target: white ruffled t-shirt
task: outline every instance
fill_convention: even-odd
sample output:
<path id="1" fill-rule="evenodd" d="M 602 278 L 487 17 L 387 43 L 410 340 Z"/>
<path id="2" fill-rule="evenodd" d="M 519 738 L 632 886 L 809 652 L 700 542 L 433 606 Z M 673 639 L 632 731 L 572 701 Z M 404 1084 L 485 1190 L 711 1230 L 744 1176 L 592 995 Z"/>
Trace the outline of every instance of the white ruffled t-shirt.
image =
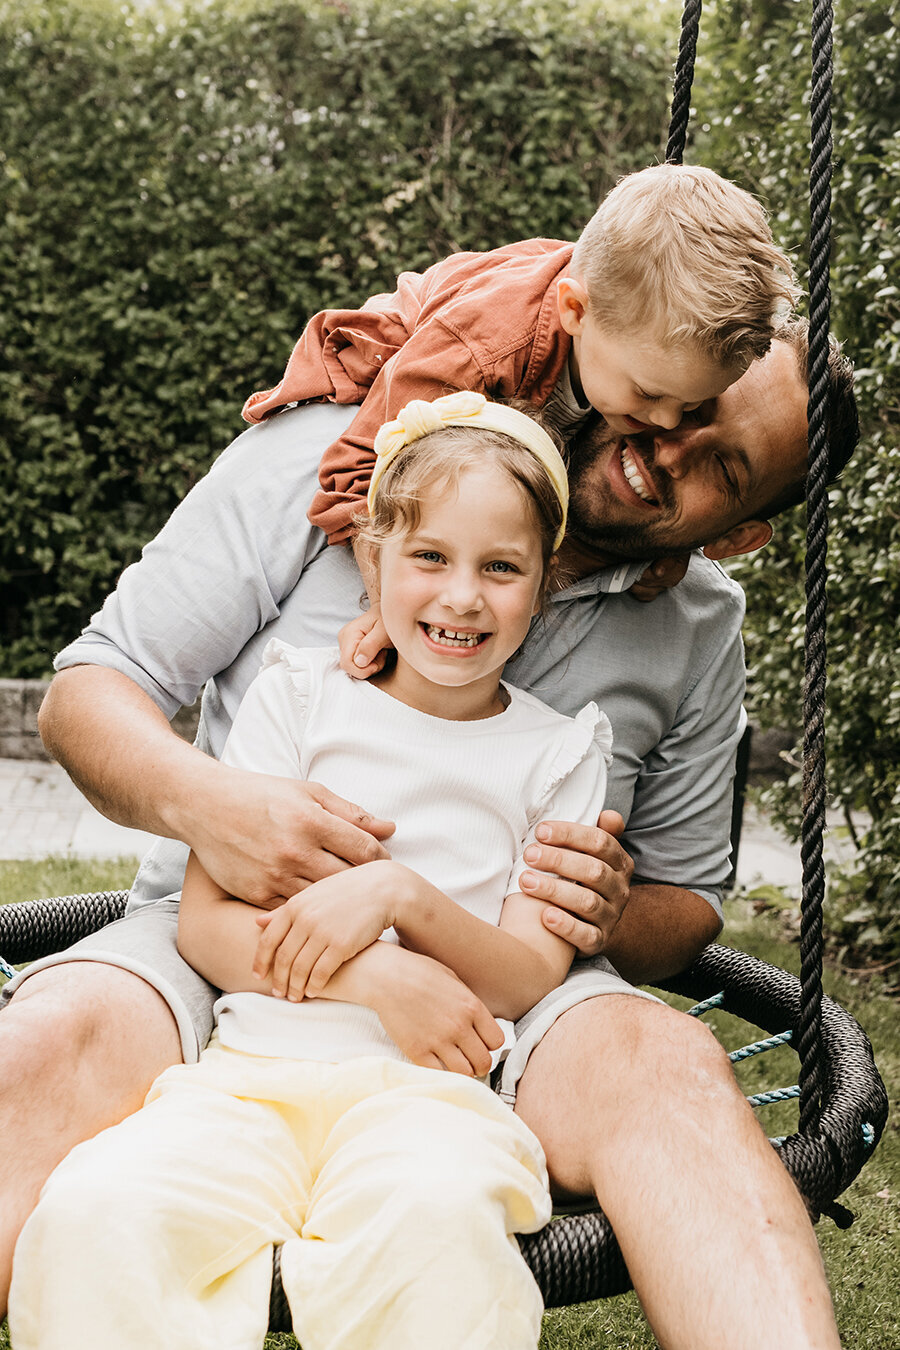
<path id="1" fill-rule="evenodd" d="M 275 639 L 265 649 L 262 669 L 241 703 L 222 758 L 238 768 L 318 782 L 397 826 L 388 846 L 393 859 L 413 869 L 463 907 L 492 925 L 498 923 L 505 896 L 518 890 L 517 878 L 526 865 L 522 856 L 540 820 L 557 819 L 594 824 L 603 805 L 613 737 L 608 718 L 591 702 L 574 718 L 563 716 L 527 693 L 505 684 L 509 705 L 498 715 L 477 721 L 450 721 L 414 710 L 368 682 L 351 679 L 340 670 L 336 649 L 297 649 Z M 333 1062 L 373 1053 L 404 1058 L 370 1009 L 326 1000 L 291 1003 L 255 994 L 225 994 L 216 1005 L 221 1042 L 250 1053 Z M 389 929 L 384 940 L 397 940 Z"/>

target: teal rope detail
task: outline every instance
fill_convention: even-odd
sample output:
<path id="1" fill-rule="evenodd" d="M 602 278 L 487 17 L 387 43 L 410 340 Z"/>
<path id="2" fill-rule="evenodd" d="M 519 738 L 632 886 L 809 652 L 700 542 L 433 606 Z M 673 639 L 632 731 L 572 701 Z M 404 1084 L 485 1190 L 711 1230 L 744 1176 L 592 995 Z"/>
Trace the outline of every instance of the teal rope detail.
<path id="1" fill-rule="evenodd" d="M 743 1047 L 730 1053 L 729 1058 L 733 1063 L 737 1063 L 756 1055 L 777 1047 L 790 1041 L 793 1035 L 792 1030 Z"/>
<path id="2" fill-rule="evenodd" d="M 800 1091 L 799 1084 L 788 1088 L 784 1088 L 758 1094 L 747 1098 L 748 1103 L 754 1107 L 773 1103 L 799 1097 Z"/>
<path id="3" fill-rule="evenodd" d="M 719 1007 L 724 1003 L 725 995 L 723 991 L 698 1004 L 687 1010 L 688 1015 L 696 1017 L 702 1016 L 706 1012 L 714 1008 Z"/>
<path id="4" fill-rule="evenodd" d="M 13 967 L 11 967 L 0 955 L 0 973 L 11 979 L 15 977 L 17 973 Z"/>

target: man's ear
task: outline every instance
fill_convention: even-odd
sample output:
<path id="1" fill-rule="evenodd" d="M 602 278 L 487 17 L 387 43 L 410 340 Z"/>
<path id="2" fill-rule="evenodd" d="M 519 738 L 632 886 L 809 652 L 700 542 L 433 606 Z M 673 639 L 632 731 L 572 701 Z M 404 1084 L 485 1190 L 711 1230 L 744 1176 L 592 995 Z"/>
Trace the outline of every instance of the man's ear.
<path id="1" fill-rule="evenodd" d="M 773 530 L 769 521 L 755 520 L 748 520 L 737 525 L 727 533 L 704 547 L 702 551 L 710 560 L 718 561 L 752 552 L 766 545 L 773 537 Z"/>
<path id="2" fill-rule="evenodd" d="M 569 335 L 575 337 L 580 335 L 588 309 L 588 297 L 586 289 L 581 282 L 572 277 L 564 277 L 558 283 L 557 298 L 559 317 L 563 328 Z"/>

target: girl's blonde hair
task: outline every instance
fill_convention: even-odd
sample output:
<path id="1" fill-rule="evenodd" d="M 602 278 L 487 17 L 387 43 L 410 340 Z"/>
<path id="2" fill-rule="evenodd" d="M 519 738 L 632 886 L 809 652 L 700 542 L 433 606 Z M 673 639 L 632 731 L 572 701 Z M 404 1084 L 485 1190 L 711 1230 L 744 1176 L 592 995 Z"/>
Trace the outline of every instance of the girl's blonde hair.
<path id="1" fill-rule="evenodd" d="M 769 350 L 777 317 L 795 304 L 798 294 L 790 258 L 775 246 L 764 208 L 752 195 L 707 168 L 666 164 L 643 169 L 622 179 L 608 195 L 585 228 L 575 247 L 570 270 L 587 290 L 589 315 L 601 326 L 616 334 L 645 332 L 661 345 L 697 345 L 715 361 L 744 368 Z"/>
<path id="2" fill-rule="evenodd" d="M 526 446 L 510 435 L 476 426 L 445 426 L 411 442 L 401 450 L 382 476 L 370 516 L 358 516 L 354 522 L 356 539 L 377 549 L 387 540 L 413 532 L 420 524 L 422 504 L 430 487 L 454 488 L 465 470 L 491 465 L 503 471 L 515 485 L 532 514 L 539 535 L 543 568 L 543 588 L 548 584 L 555 540 L 564 518 L 562 503 L 546 468 Z M 560 447 L 559 437 L 540 419 L 535 418 Z M 517 402 L 515 407 L 533 417 L 534 408 Z"/>

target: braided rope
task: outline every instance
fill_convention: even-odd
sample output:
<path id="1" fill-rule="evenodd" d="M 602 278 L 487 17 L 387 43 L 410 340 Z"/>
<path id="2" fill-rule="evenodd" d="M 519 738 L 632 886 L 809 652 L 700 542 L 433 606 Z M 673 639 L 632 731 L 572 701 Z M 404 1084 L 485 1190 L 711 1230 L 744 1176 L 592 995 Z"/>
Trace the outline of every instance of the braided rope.
<path id="1" fill-rule="evenodd" d="M 769 1090 L 750 1096 L 746 1099 L 751 1107 L 767 1105 L 796 1098 L 800 1093 L 799 1084 L 788 1087 Z"/>
<path id="2" fill-rule="evenodd" d="M 796 1046 L 801 1060 L 800 1129 L 809 1131 L 820 1114 L 824 1072 L 821 1045 L 822 967 L 822 915 L 825 881 L 822 851 L 826 807 L 825 748 L 827 492 L 828 456 L 826 413 L 830 299 L 829 280 L 831 177 L 832 0 L 813 0 L 810 183 L 810 299 L 806 575 L 806 607 L 803 776 L 801 968 L 802 1005 Z"/>
<path id="3" fill-rule="evenodd" d="M 725 1001 L 725 993 L 721 991 L 686 1010 L 687 1015 L 694 1017 L 700 1017 L 714 1008 L 723 1006 Z"/>
<path id="4" fill-rule="evenodd" d="M 678 53 L 673 83 L 673 94 L 670 127 L 665 159 L 667 163 L 682 164 L 690 113 L 691 93 L 702 4 L 700 0 L 685 0 L 683 11 Z"/>
<path id="5" fill-rule="evenodd" d="M 792 1030 L 788 1030 L 777 1035 L 750 1044 L 730 1052 L 729 1058 L 732 1063 L 739 1063 L 757 1055 L 779 1047 L 788 1043 L 792 1040 L 793 1034 Z"/>

